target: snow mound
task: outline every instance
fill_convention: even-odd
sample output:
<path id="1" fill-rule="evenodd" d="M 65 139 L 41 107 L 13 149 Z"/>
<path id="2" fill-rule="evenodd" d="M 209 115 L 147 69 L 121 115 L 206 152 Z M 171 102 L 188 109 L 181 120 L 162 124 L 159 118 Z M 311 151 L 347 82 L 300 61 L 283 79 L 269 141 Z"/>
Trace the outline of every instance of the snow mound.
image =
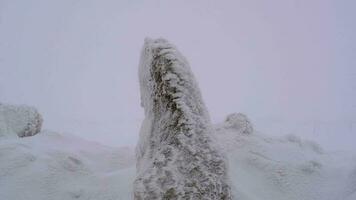
<path id="1" fill-rule="evenodd" d="M 145 117 L 140 134 L 140 139 L 137 149 L 137 176 L 134 187 L 134 195 L 136 200 L 147 199 L 219 199 L 223 200 L 232 199 L 230 188 L 228 184 L 226 164 L 224 159 L 214 146 L 210 138 L 213 132 L 209 116 L 202 99 L 198 86 L 186 60 L 173 45 L 162 39 L 153 40 L 146 39 L 142 52 L 139 71 L 141 94 L 141 103 L 145 111 Z"/>
<path id="2" fill-rule="evenodd" d="M 5 199 L 28 200 L 32 199 L 41 200 L 71 200 L 78 199 L 93 200 L 97 199 L 108 200 L 125 200 L 132 199 L 132 185 L 135 175 L 135 164 L 134 150 L 131 148 L 113 148 L 104 146 L 93 142 L 89 142 L 74 136 L 66 134 L 64 135 L 52 132 L 47 132 L 44 134 L 40 134 L 20 140 L 16 139 L 8 139 L 0 140 L 0 199 Z"/>
<path id="3" fill-rule="evenodd" d="M 12 137 L 17 135 L 19 137 L 26 137 L 35 135 L 40 132 L 43 120 L 41 116 L 35 108 L 27 106 L 16 106 L 12 105 L 0 104 L 0 137 Z"/>

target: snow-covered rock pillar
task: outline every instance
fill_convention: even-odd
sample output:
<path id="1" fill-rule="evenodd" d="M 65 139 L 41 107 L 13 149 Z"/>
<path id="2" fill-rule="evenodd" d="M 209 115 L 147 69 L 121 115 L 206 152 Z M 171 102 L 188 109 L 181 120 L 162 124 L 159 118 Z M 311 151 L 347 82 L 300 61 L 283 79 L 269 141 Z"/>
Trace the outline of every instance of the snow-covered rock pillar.
<path id="1" fill-rule="evenodd" d="M 212 133 L 212 127 L 209 116 L 201 97 L 200 91 L 187 61 L 172 44 L 163 39 L 152 40 L 146 39 L 142 50 L 139 73 L 141 96 L 141 103 L 145 111 L 145 119 L 141 127 L 140 140 L 136 150 L 137 164 L 137 175 L 134 185 L 134 194 L 135 200 L 176 199 L 209 200 L 228 200 L 232 199 L 227 177 L 227 172 L 225 160 L 214 146 L 210 137 Z"/>

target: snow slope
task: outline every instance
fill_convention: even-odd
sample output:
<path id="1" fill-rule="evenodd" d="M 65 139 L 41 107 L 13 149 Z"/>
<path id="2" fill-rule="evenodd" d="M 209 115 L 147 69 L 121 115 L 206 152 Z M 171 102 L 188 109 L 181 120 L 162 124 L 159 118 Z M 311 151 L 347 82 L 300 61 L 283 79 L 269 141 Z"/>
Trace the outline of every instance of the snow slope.
<path id="1" fill-rule="evenodd" d="M 307 141 L 293 135 L 289 135 L 282 137 L 273 137 L 257 133 L 247 135 L 238 128 L 232 128 L 226 122 L 216 127 L 216 138 L 222 149 L 228 156 L 229 164 L 229 175 L 233 183 L 232 184 L 235 199 L 242 200 L 261 200 L 265 199 L 282 200 L 347 200 L 355 199 L 356 183 L 356 156 L 343 152 L 326 153 L 317 143 L 311 141 Z"/>
<path id="2" fill-rule="evenodd" d="M 0 200 L 58 200 L 85 199 L 121 200 L 132 199 L 132 184 L 135 173 L 134 160 L 134 153 L 133 149 L 127 148 L 111 148 L 93 142 L 89 142 L 71 135 L 45 131 L 33 137 L 10 139 L 0 139 Z"/>

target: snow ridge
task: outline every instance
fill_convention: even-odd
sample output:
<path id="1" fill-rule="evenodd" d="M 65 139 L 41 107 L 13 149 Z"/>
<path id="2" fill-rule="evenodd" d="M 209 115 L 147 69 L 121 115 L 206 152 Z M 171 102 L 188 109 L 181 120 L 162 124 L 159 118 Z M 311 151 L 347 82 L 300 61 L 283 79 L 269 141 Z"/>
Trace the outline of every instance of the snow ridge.
<path id="1" fill-rule="evenodd" d="M 175 47 L 164 39 L 146 39 L 141 56 L 139 73 L 141 93 L 141 103 L 145 111 L 145 119 L 141 127 L 140 138 L 136 151 L 137 163 L 137 175 L 134 185 L 134 199 L 138 200 L 149 199 L 202 199 L 231 200 L 232 196 L 228 182 L 225 159 L 215 147 L 210 138 L 213 131 L 209 116 L 201 97 L 200 91 L 188 63 Z"/>

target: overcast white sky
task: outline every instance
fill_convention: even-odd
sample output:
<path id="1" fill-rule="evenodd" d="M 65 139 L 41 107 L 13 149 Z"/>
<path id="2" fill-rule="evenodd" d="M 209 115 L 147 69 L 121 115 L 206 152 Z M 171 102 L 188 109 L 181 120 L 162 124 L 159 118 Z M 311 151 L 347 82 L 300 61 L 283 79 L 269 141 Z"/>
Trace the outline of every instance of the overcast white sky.
<path id="1" fill-rule="evenodd" d="M 176 45 L 188 59 L 201 87 L 204 98 L 214 122 L 220 122 L 230 112 L 245 112 L 259 129 L 265 132 L 295 133 L 309 137 L 318 137 L 323 144 L 342 135 L 344 139 L 334 145 L 352 145 L 356 137 L 356 0 L 275 0 L 271 1 L 257 0 L 221 0 L 217 1 L 201 0 L 170 1 L 98 0 L 0 0 L 0 102 L 35 105 L 45 117 L 45 128 L 74 133 L 88 139 L 111 145 L 136 144 L 140 124 L 143 118 L 143 111 L 139 103 L 138 77 L 137 72 L 140 49 L 145 37 L 164 37 Z"/>

